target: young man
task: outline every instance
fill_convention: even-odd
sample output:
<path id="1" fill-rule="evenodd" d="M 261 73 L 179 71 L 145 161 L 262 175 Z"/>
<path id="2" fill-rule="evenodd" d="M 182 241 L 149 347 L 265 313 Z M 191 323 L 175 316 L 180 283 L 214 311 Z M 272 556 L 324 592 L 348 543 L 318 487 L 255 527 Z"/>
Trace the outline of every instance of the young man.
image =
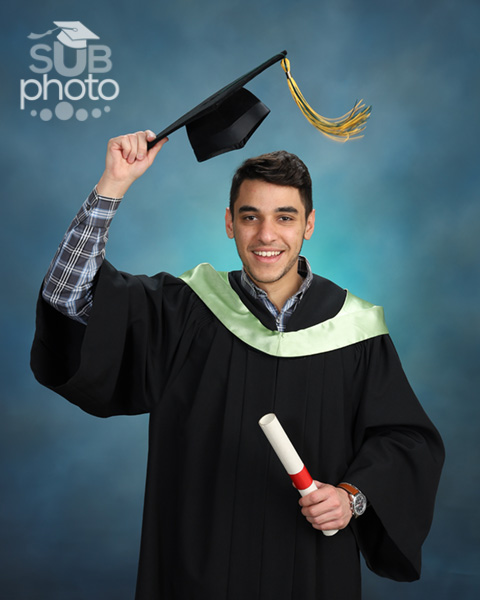
<path id="1" fill-rule="evenodd" d="M 299 255 L 303 243 L 314 231 L 311 184 L 307 168 L 296 156 L 281 151 L 246 161 L 235 174 L 225 220 L 227 235 L 235 241 L 244 269 L 224 274 L 202 264 L 180 278 L 162 272 L 152 278 L 118 272 L 103 258 L 109 223 L 127 189 L 151 165 L 164 142 L 146 151 L 153 132 L 141 132 L 109 141 L 105 172 L 69 229 L 45 279 L 37 313 L 37 330 L 32 351 L 32 368 L 39 381 L 96 416 L 150 412 L 149 459 L 136 600 L 168 599 L 221 600 L 360 599 L 360 550 L 375 573 L 398 580 L 414 580 L 420 576 L 421 546 L 429 530 L 443 456 L 442 441 L 408 384 L 379 309 L 359 299 L 329 281 L 311 273 L 307 260 Z M 275 411 L 317 482 L 317 490 L 300 500 L 258 427 L 258 419 Z M 335 536 L 322 536 L 321 531 L 339 529 Z"/>

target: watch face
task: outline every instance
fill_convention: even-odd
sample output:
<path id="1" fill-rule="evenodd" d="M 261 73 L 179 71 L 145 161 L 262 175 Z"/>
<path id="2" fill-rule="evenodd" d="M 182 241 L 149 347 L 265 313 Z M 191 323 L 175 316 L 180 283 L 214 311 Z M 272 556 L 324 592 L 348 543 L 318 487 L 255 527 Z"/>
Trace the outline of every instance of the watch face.
<path id="1" fill-rule="evenodd" d="M 365 512 L 367 505 L 367 503 L 365 495 L 361 493 L 358 493 L 358 494 L 354 496 L 353 503 L 353 507 L 355 515 L 355 516 L 359 516 L 363 514 Z"/>

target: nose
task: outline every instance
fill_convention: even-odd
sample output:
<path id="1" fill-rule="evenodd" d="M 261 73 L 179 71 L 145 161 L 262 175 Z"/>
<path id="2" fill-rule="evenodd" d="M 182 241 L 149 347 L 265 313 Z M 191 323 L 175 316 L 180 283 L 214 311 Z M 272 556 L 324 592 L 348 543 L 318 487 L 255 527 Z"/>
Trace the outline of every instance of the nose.
<path id="1" fill-rule="evenodd" d="M 258 239 L 260 243 L 265 244 L 270 244 L 276 240 L 277 235 L 274 223 L 267 219 L 264 220 L 259 223 L 258 235 Z"/>

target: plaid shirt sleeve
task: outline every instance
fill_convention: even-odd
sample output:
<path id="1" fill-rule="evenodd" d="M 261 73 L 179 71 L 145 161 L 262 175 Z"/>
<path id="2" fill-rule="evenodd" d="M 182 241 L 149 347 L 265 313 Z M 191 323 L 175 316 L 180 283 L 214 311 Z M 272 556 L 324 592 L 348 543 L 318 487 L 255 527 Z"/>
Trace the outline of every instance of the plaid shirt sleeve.
<path id="1" fill-rule="evenodd" d="M 108 238 L 108 228 L 122 200 L 99 196 L 95 188 L 84 203 L 68 229 L 54 257 L 44 280 L 42 295 L 45 300 L 61 313 L 84 324 L 87 323 L 93 302 L 92 286 L 94 278 L 104 260 L 105 248 Z"/>

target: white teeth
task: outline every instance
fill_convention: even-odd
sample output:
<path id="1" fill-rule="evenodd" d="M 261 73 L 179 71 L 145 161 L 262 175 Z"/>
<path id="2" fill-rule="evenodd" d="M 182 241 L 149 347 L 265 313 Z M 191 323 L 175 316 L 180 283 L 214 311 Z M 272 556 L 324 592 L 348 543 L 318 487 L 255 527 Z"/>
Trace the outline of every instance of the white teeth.
<path id="1" fill-rule="evenodd" d="M 281 252 L 279 251 L 256 251 L 255 254 L 262 257 L 266 257 L 277 256 L 281 254 Z"/>

